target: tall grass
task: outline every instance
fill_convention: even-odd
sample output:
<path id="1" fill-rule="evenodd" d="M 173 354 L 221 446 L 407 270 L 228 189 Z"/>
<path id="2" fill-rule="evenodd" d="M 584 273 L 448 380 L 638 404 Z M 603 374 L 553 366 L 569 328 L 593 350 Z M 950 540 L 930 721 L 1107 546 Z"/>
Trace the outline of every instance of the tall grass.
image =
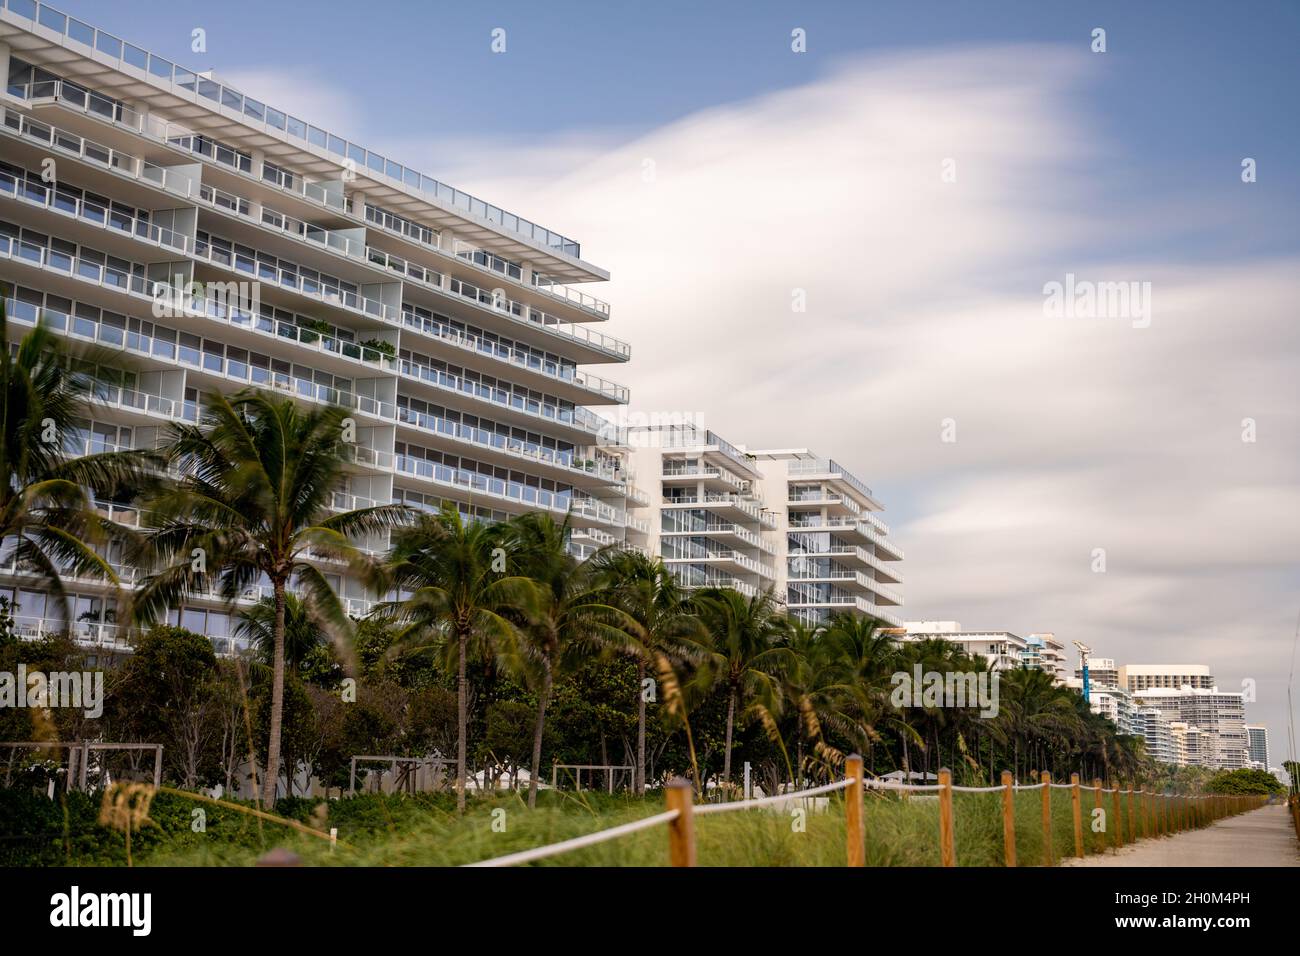
<path id="1" fill-rule="evenodd" d="M 309 866 L 451 866 L 479 861 L 566 840 L 652 815 L 664 809 L 660 794 L 641 799 L 604 793 L 543 791 L 533 811 L 514 793 L 477 797 L 460 816 L 452 795 L 362 795 L 328 802 L 301 798 L 280 801 L 278 813 L 311 826 L 323 836 L 303 834 L 277 823 L 256 820 L 229 806 L 213 807 L 174 793 L 159 794 L 152 805 L 150 822 L 133 839 L 135 865 L 247 866 L 273 847 L 289 848 Z M 695 817 L 699 866 L 844 866 L 846 858 L 843 794 L 836 793 L 823 807 L 797 817 L 788 810 L 754 809 Z M 867 866 L 940 866 L 938 796 L 868 791 L 864 805 Z M 42 798 L 36 803 L 51 808 L 43 825 L 29 827 L 31 834 L 0 826 L 0 846 L 48 845 L 50 852 L 13 861 L 19 865 L 122 865 L 122 834 L 95 823 L 95 797 L 73 794 L 66 814 Z M 984 793 L 953 793 L 955 843 L 958 866 L 1004 866 L 1002 793 Z M 659 827 L 535 863 L 541 866 L 659 866 L 668 864 L 667 826 Z M 1044 865 L 1040 791 L 1019 791 L 1013 796 L 1018 866 Z M 1075 855 L 1073 823 L 1069 789 L 1051 790 L 1053 862 Z M 1081 801 L 1085 853 L 1105 852 L 1113 846 L 1113 832 L 1092 832 L 1093 794 L 1086 788 Z M 207 812 L 207 830 L 195 833 L 190 824 L 196 807 Z M 1102 795 L 1108 824 L 1113 827 L 1113 795 Z M 332 849 L 323 835 L 337 827 L 339 844 Z"/>

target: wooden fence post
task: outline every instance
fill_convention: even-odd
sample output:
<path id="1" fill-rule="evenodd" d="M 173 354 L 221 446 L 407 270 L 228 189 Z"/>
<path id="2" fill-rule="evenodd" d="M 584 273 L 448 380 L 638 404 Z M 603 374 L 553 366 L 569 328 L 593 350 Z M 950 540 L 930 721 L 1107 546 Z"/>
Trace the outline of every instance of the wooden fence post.
<path id="1" fill-rule="evenodd" d="M 954 839 L 953 802 L 951 770 L 942 767 L 938 772 L 939 794 L 939 807 L 940 813 L 939 826 L 941 849 L 941 862 L 944 867 L 956 867 Z"/>
<path id="2" fill-rule="evenodd" d="M 1132 781 L 1130 781 L 1127 804 L 1129 833 L 1130 837 L 1129 842 L 1136 842 L 1137 838 L 1137 822 L 1134 813 L 1134 793 Z"/>
<path id="3" fill-rule="evenodd" d="M 847 863 L 848 867 L 865 867 L 865 847 L 863 826 L 864 774 L 864 761 L 860 754 L 851 754 L 846 759 L 846 775 L 853 780 L 846 789 L 845 815 L 846 819 Z"/>
<path id="4" fill-rule="evenodd" d="M 1051 777 L 1050 772 L 1044 771 L 1041 776 L 1042 789 L 1041 794 L 1042 822 L 1044 846 L 1044 866 L 1054 866 L 1054 861 L 1051 818 Z"/>
<path id="5" fill-rule="evenodd" d="M 1010 771 L 1004 770 L 1001 775 L 1003 791 L 1002 796 L 1002 807 L 1005 866 L 1014 868 L 1016 864 L 1015 826 L 1014 819 L 1014 783 L 1013 776 Z"/>
<path id="6" fill-rule="evenodd" d="M 1120 793 L 1118 781 L 1112 780 L 1112 806 L 1114 817 L 1112 829 L 1114 836 L 1114 845 L 1117 849 L 1123 846 L 1124 840 L 1123 828 L 1124 824 L 1120 798 Z"/>
<path id="7" fill-rule="evenodd" d="M 1080 779 L 1078 773 L 1071 773 L 1071 796 L 1075 851 L 1076 857 L 1082 859 L 1085 855 L 1084 850 L 1081 810 L 1081 796 Z"/>
<path id="8" fill-rule="evenodd" d="M 1094 792 L 1095 804 L 1094 809 L 1103 809 L 1103 819 L 1104 815 L 1102 788 L 1102 782 L 1100 778 L 1094 778 L 1093 788 Z M 1105 837 L 1102 841 L 1103 844 L 1102 849 L 1104 852 Z M 1108 828 L 1102 832 L 1109 833 Z"/>
<path id="9" fill-rule="evenodd" d="M 693 801 L 692 784 L 678 776 L 666 785 L 665 791 L 667 810 L 679 810 L 678 817 L 668 822 L 670 864 L 674 867 L 694 867 L 696 863 L 696 851 L 693 821 Z"/>

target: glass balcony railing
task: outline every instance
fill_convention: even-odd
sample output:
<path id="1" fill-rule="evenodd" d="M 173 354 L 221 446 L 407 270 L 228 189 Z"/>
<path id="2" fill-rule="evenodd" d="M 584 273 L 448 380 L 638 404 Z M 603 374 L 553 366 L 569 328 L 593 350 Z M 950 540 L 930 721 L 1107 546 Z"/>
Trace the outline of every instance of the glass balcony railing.
<path id="1" fill-rule="evenodd" d="M 193 257 L 232 271 L 246 274 L 259 281 L 272 282 L 284 288 L 334 307 L 395 324 L 400 324 L 400 309 L 352 291 L 324 284 L 300 273 L 297 269 L 289 269 L 258 260 L 244 253 L 228 251 L 200 239 L 195 245 Z"/>
<path id="2" fill-rule="evenodd" d="M 579 243 L 353 143 L 244 94 L 206 75 L 187 69 L 35 0 L 5 0 L 4 5 L 11 13 L 65 36 L 86 51 L 117 62 L 112 64 L 126 74 L 140 73 L 171 84 L 176 95 L 202 103 L 217 114 L 238 116 L 241 121 L 268 134 L 336 157 L 341 166 L 350 166 L 370 177 L 527 239 L 541 247 L 575 258 L 582 256 Z M 143 129 L 140 114 L 110 100 L 93 108 L 88 101 L 97 95 L 58 81 L 61 95 L 71 102 L 82 101 L 82 106 L 137 130 Z"/>
<path id="3" fill-rule="evenodd" d="M 594 434 L 598 432 L 603 420 L 581 407 L 568 407 L 547 402 L 543 402 L 478 382 L 438 369 L 403 359 L 399 364 L 400 372 L 403 376 L 421 381 L 441 389 L 472 396 L 528 415 L 577 427 Z"/>
<path id="4" fill-rule="evenodd" d="M 571 366 L 551 361 L 530 350 L 512 347 L 496 339 L 475 335 L 433 318 L 427 318 L 404 310 L 403 315 L 404 326 L 463 350 L 490 357 L 562 382 L 575 385 L 620 403 L 627 403 L 630 393 L 627 388 Z"/>
<path id="5" fill-rule="evenodd" d="M 595 462 L 576 456 L 573 452 L 552 449 L 487 430 L 398 406 L 398 420 L 420 429 L 524 459 L 582 474 L 590 475 L 612 482 L 617 478 L 613 468 L 601 468 Z"/>
<path id="6" fill-rule="evenodd" d="M 70 190 L 18 177 L 5 171 L 0 171 L 0 193 L 28 204 L 43 207 L 102 228 L 183 253 L 188 252 L 190 245 L 188 237 L 178 232 L 123 213 L 79 196 Z"/>
<path id="7" fill-rule="evenodd" d="M 201 315 L 282 340 L 289 340 L 315 351 L 374 366 L 385 371 L 396 371 L 397 359 L 370 347 L 338 339 L 305 327 L 283 322 L 230 305 L 221 299 L 196 296 L 135 274 L 33 243 L 0 236 L 0 258 L 18 259 L 31 265 L 50 269 L 96 285 L 149 299 L 151 304 L 161 302 L 175 310 Z M 79 317 L 70 317 L 56 310 L 45 310 L 50 321 L 66 322 L 73 332 L 116 347 L 126 347 L 127 330 Z M 11 300 L 11 316 L 29 310 L 26 304 Z"/>
<path id="8" fill-rule="evenodd" d="M 868 497 L 874 497 L 870 488 L 854 475 L 832 460 L 816 459 L 794 459 L 789 462 L 788 473 L 791 477 L 828 474 L 832 475 L 848 484 Z"/>
<path id="9" fill-rule="evenodd" d="M 5 126 L 20 135 L 44 146 L 54 147 L 131 178 L 144 181 L 192 201 L 197 201 L 251 218 L 251 202 L 243 197 L 200 183 L 179 172 L 103 146 L 92 141 L 10 111 L 5 114 Z M 366 248 L 363 253 L 368 261 L 458 301 L 465 298 L 520 323 L 521 327 L 541 331 L 549 336 L 591 347 L 623 361 L 631 356 L 627 343 L 579 324 L 563 322 L 540 310 L 495 296 L 468 283 L 453 282 L 452 286 L 444 288 L 442 275 L 380 250 Z M 395 324 L 399 321 L 390 307 L 352 296 L 343 298 L 347 307 Z M 619 401 L 626 401 L 626 389 L 617 385 L 614 392 L 599 389 Z M 357 258 L 355 246 L 347 245 L 350 254 Z M 247 265 L 240 262 L 241 271 L 248 271 Z"/>

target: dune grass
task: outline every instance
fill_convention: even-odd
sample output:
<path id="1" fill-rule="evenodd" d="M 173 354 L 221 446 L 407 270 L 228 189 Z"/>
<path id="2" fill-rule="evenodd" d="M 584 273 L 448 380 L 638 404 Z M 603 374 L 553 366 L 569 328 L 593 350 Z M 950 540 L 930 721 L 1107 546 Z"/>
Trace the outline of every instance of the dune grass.
<path id="1" fill-rule="evenodd" d="M 401 797 L 385 798 L 366 816 L 349 820 L 346 800 L 332 804 L 331 820 L 316 819 L 318 827 L 338 826 L 340 845 L 331 850 L 325 841 L 266 825 L 261 847 L 204 840 L 173 849 L 162 847 L 147 860 L 147 865 L 250 865 L 271 845 L 292 849 L 307 866 L 455 866 L 558 842 L 652 815 L 664 809 L 658 794 L 644 800 L 594 793 L 550 793 L 531 811 L 513 794 L 472 800 L 465 816 L 426 800 L 415 810 Z M 788 866 L 844 866 L 846 853 L 843 800 L 835 794 L 824 807 L 798 817 L 786 810 L 747 810 L 695 818 L 699 866 L 783 867 Z M 867 794 L 865 816 L 867 866 L 940 866 L 938 833 L 939 803 L 935 795 Z M 958 866 L 1004 866 L 1001 794 L 954 794 L 955 844 Z M 668 864 L 667 827 L 659 827 L 534 863 L 539 866 L 660 866 Z M 1017 865 L 1044 866 L 1040 791 L 1023 791 L 1015 796 Z M 1051 810 L 1054 862 L 1074 854 L 1073 822 L 1069 790 L 1053 790 Z M 1105 852 L 1114 837 L 1091 831 L 1091 798 L 1085 793 L 1083 804 L 1085 853 Z"/>
<path id="2" fill-rule="evenodd" d="M 301 798 L 280 801 L 276 812 L 311 827 L 320 837 L 248 815 L 233 805 L 216 806 L 173 791 L 155 796 L 146 826 L 132 837 L 134 866 L 249 866 L 274 847 L 292 850 L 306 866 L 454 866 L 483 860 L 566 840 L 653 815 L 664 810 L 662 793 L 652 792 L 646 799 L 592 792 L 541 792 L 537 809 L 529 810 L 520 795 L 472 796 L 466 814 L 457 815 L 452 794 L 362 795 L 330 801 Z M 843 795 L 837 792 L 816 808 L 798 816 L 789 810 L 753 809 L 695 817 L 699 866 L 843 866 L 847 860 Z M 78 794 L 63 806 L 36 796 L 13 808 L 29 825 L 0 830 L 0 846 L 44 848 L 12 863 L 18 865 L 124 865 L 123 835 L 96 823 L 98 797 Z M 940 866 L 939 799 L 934 793 L 908 795 L 868 791 L 864 804 L 867 866 Z M 957 865 L 1000 868 L 1004 863 L 1001 792 L 953 794 Z M 668 864 L 667 826 L 657 827 L 532 864 L 542 866 L 660 866 Z M 1041 790 L 1017 791 L 1014 799 L 1017 863 L 1021 866 L 1044 866 Z M 1052 862 L 1075 854 L 1070 790 L 1051 790 Z M 1085 853 L 1105 852 L 1113 848 L 1113 797 L 1103 794 L 1107 832 L 1093 832 L 1094 795 L 1085 788 L 1081 803 Z M 205 828 L 192 827 L 195 809 L 205 810 Z M 332 849 L 324 836 L 337 827 L 339 844 Z M 1128 805 L 1124 802 L 1125 842 L 1129 842 Z"/>

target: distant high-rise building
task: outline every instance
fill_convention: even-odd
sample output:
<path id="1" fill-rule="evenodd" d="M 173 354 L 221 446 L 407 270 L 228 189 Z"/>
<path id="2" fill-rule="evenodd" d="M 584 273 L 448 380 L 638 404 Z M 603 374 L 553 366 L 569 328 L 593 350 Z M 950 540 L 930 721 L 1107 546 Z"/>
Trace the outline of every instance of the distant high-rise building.
<path id="1" fill-rule="evenodd" d="M 1249 757 L 1252 767 L 1265 770 L 1269 770 L 1269 749 L 1267 727 L 1260 725 L 1247 725 L 1246 729 L 1248 734 L 1249 742 Z"/>
<path id="2" fill-rule="evenodd" d="M 1147 754 L 1155 761 L 1172 764 L 1177 762 L 1170 722 L 1161 710 L 1155 707 L 1138 707 L 1136 714 L 1137 731 L 1144 739 Z"/>
<path id="3" fill-rule="evenodd" d="M 1193 730 L 1197 731 L 1195 748 L 1186 744 L 1187 763 L 1217 769 L 1241 769 L 1249 766 L 1249 739 L 1246 730 L 1243 693 L 1220 692 L 1217 688 L 1193 688 L 1184 686 L 1181 690 L 1161 687 L 1133 693 L 1139 706 L 1157 708 L 1170 720 L 1186 724 L 1189 741 Z"/>
<path id="4" fill-rule="evenodd" d="M 1118 668 L 1112 658 L 1090 657 L 1088 662 L 1090 683 L 1094 687 L 1121 687 Z M 1082 667 L 1077 667 L 1074 673 L 1077 680 L 1082 681 Z"/>
<path id="5" fill-rule="evenodd" d="M 1026 667 L 1042 670 L 1050 674 L 1055 683 L 1062 684 L 1066 682 L 1066 660 L 1064 644 L 1050 632 L 1030 633 L 1025 639 L 1026 647 L 1022 662 Z"/>
<path id="6" fill-rule="evenodd" d="M 1189 664 L 1128 664 L 1120 667 L 1120 684 L 1131 693 L 1160 688 L 1177 690 L 1187 686 L 1196 689 L 1209 689 L 1216 685 L 1207 665 Z"/>

